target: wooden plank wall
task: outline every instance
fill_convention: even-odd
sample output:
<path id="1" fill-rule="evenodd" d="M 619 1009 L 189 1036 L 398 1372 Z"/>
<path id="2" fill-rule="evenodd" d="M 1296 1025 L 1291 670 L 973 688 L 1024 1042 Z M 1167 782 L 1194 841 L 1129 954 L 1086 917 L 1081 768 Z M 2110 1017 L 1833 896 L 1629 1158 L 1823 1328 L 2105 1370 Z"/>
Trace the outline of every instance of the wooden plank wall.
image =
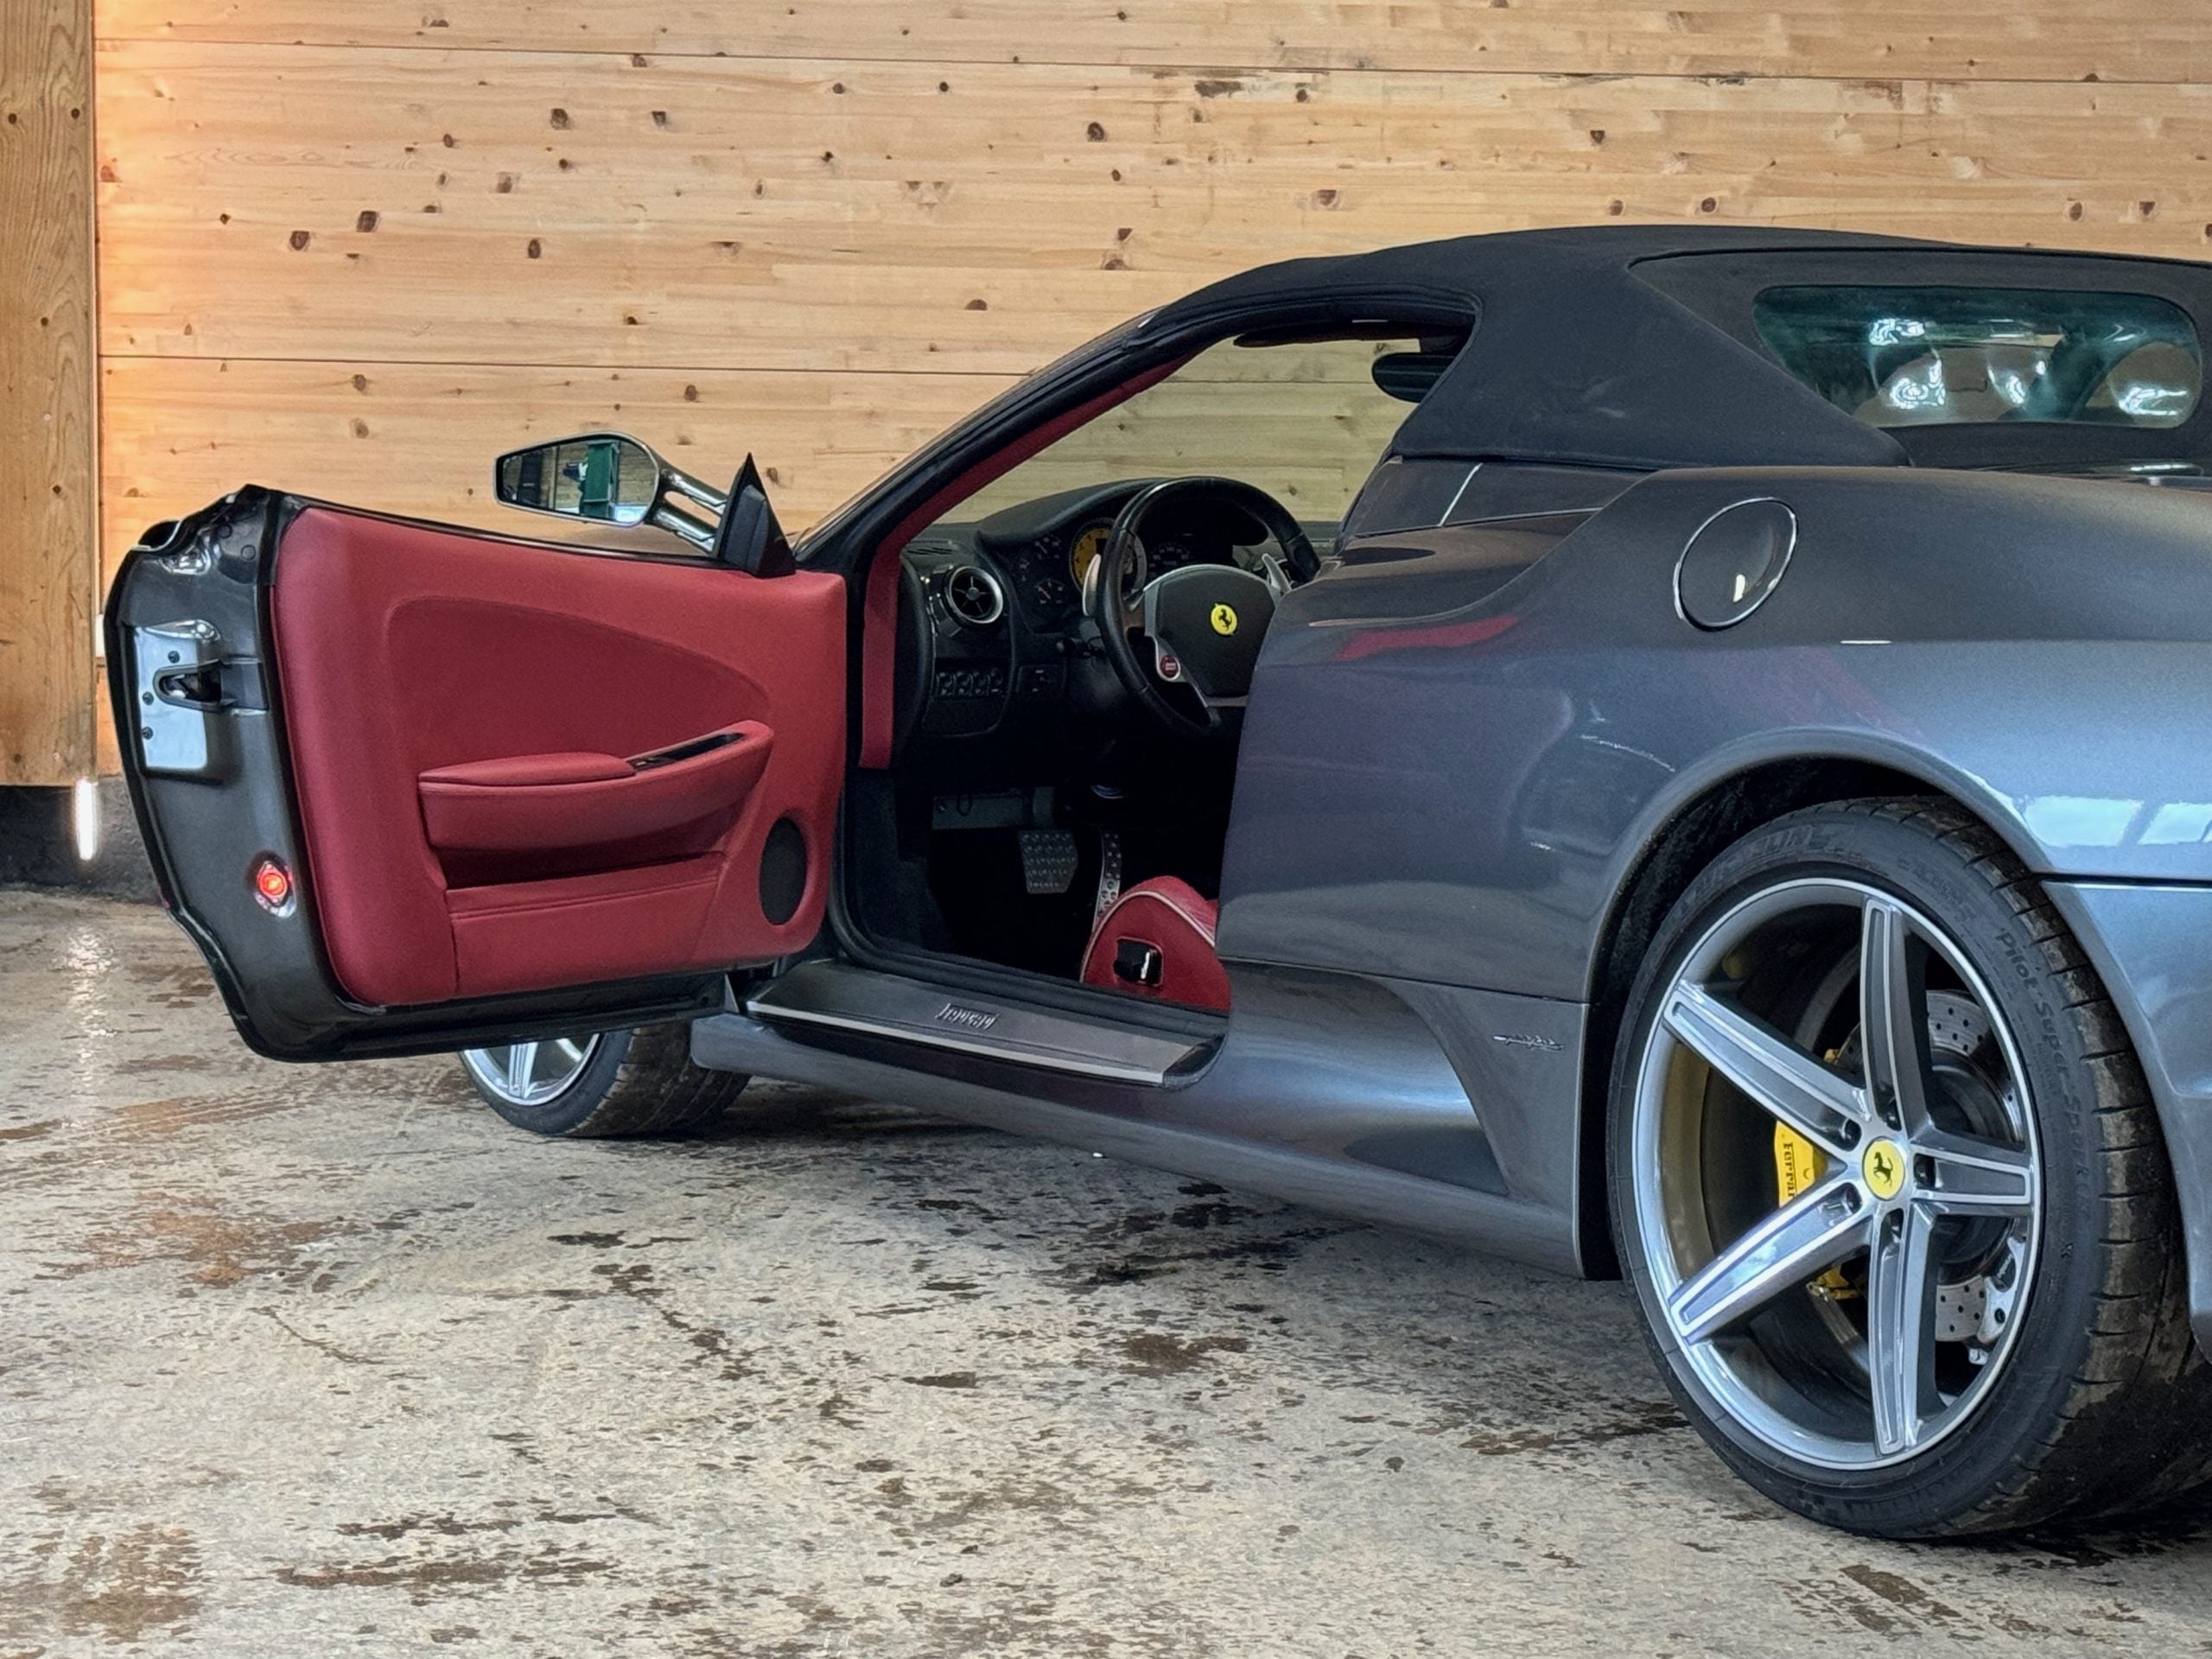
<path id="1" fill-rule="evenodd" d="M 82 776 L 92 765 L 92 677 L 96 542 L 91 0 L 8 0 L 0 6 L 0 785 L 55 785 Z"/>
<path id="2" fill-rule="evenodd" d="M 2212 9 L 2199 0 L 99 0 L 99 151 L 105 546 L 111 561 L 138 526 L 252 479 L 404 512 L 518 524 L 483 499 L 487 457 L 529 435 L 619 423 L 714 473 L 756 449 L 791 520 L 813 518 L 1008 379 L 1127 315 L 1256 261 L 1485 229 L 1612 219 L 1783 222 L 2199 257 L 2212 238 Z"/>

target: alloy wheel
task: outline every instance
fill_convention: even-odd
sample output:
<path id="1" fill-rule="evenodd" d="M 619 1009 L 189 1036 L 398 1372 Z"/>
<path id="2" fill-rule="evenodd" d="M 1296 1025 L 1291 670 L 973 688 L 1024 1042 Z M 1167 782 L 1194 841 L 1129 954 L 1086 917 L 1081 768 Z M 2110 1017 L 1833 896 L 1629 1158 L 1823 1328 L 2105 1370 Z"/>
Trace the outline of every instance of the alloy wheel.
<path id="1" fill-rule="evenodd" d="M 564 1038 L 464 1051 L 461 1057 L 467 1070 L 483 1089 L 508 1103 L 518 1106 L 540 1106 L 561 1095 L 573 1084 L 597 1052 L 603 1038 L 594 1034 L 580 1039 Z"/>
<path id="2" fill-rule="evenodd" d="M 1823 878 L 1781 881 L 1734 904 L 1699 934 L 1665 984 L 1637 1075 L 1630 1124 L 1637 1230 L 1666 1337 L 1689 1382 L 1721 1415 L 1775 1452 L 1831 1471 L 1878 1469 L 1921 1454 L 1960 1427 L 1987 1399 L 2010 1355 L 2034 1276 L 2044 1186 L 2024 1069 L 1999 1008 L 1956 943 L 1923 914 L 1891 894 L 1858 880 Z"/>

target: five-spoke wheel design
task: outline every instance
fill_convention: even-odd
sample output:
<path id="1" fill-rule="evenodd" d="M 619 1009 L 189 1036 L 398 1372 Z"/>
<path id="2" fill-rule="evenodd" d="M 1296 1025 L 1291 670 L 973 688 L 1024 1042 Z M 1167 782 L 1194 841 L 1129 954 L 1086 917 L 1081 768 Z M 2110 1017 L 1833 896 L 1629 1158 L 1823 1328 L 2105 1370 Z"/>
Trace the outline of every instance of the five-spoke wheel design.
<path id="1" fill-rule="evenodd" d="M 1665 1334 L 1719 1410 L 1778 1454 L 1830 1470 L 1876 1469 L 1922 1452 L 1967 1423 L 2003 1372 L 2034 1276 L 2043 1198 L 2034 1115 L 2018 1052 L 1996 1002 L 1958 944 L 1919 909 L 1874 885 L 1839 877 L 1782 880 L 1740 899 L 1706 925 L 1668 976 L 1635 1077 L 1631 1128 L 1637 1229 Z"/>
<path id="2" fill-rule="evenodd" d="M 1988 829 L 1948 800 L 1900 796 L 1816 804 L 1766 820 L 1710 854 L 1643 942 L 1620 1007 L 1605 1128 L 1613 1235 L 1662 1373 L 1685 1417 L 1729 1467 L 1776 1501 L 1827 1524 L 1892 1537 L 1963 1536 L 2142 1509 L 2212 1479 L 2212 1370 L 2193 1343 L 2177 1196 L 2154 1100 L 2121 1018 L 2050 889 Z"/>

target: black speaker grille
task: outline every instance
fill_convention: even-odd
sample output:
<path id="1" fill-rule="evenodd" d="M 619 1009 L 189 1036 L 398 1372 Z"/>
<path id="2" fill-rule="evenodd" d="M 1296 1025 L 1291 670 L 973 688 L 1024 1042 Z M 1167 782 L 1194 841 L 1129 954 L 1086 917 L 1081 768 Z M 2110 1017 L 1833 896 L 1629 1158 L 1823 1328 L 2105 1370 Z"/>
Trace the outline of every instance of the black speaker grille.
<path id="1" fill-rule="evenodd" d="M 762 852 L 760 878 L 760 901 L 764 916 L 772 925 L 781 925 L 798 912 L 805 891 L 809 871 L 809 860 L 805 839 L 794 822 L 788 818 L 779 821 L 770 830 Z"/>

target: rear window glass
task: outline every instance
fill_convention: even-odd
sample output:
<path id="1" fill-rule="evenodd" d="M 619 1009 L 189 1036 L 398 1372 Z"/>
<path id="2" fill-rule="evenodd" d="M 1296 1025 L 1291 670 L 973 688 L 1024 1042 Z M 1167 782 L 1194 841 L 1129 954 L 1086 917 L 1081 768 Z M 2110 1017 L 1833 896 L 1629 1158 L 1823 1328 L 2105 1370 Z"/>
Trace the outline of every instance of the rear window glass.
<path id="1" fill-rule="evenodd" d="M 1796 376 L 1833 404 L 1877 428 L 1953 423 L 2068 423 L 2140 428 L 2172 428 L 2190 417 L 2202 393 L 2202 364 L 2196 330 L 2184 310 L 2155 296 L 1969 287 L 1822 286 L 1769 288 L 1755 300 L 1754 320 L 1764 343 Z"/>

